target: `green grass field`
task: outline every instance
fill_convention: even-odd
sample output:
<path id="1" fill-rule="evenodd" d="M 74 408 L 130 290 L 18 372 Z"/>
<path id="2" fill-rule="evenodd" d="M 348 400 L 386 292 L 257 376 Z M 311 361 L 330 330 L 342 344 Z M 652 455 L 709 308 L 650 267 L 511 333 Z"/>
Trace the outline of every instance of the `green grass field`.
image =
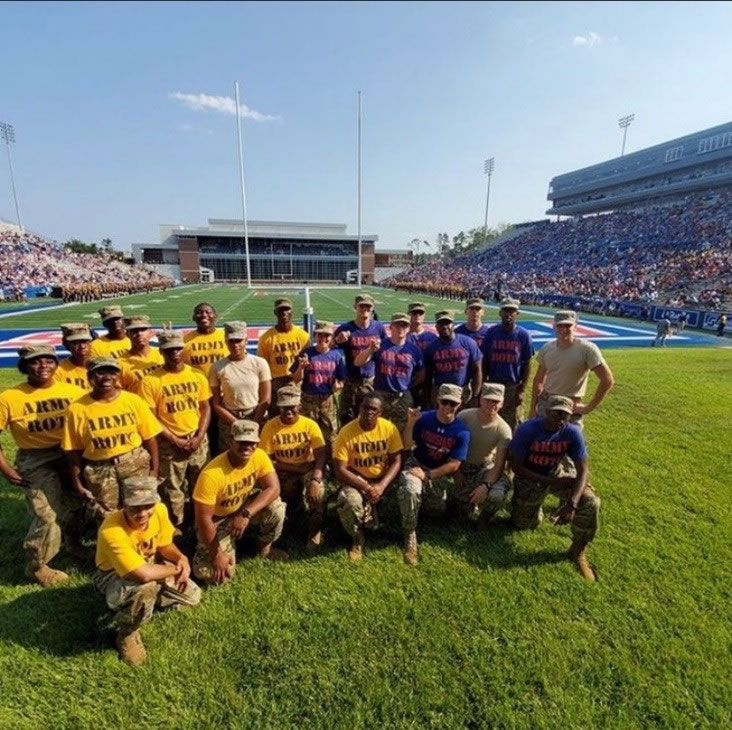
<path id="1" fill-rule="evenodd" d="M 421 564 L 414 569 L 402 564 L 398 543 L 385 537 L 368 543 L 365 561 L 355 567 L 347 562 L 340 530 L 330 528 L 326 553 L 312 560 L 294 545 L 288 565 L 243 560 L 232 584 L 207 592 L 199 609 L 158 616 L 142 630 L 151 661 L 137 671 L 119 663 L 108 633 L 99 631 L 105 608 L 84 573 L 60 556 L 56 563 L 73 574 L 69 583 L 46 590 L 24 582 L 20 545 L 28 522 L 20 492 L 3 483 L 0 487 L 0 727 L 246 727 L 565 728 L 729 727 L 732 718 L 730 590 L 732 480 L 729 405 L 732 401 L 732 360 L 728 351 L 713 349 L 654 350 L 644 348 L 611 350 L 607 354 L 618 384 L 600 409 L 586 419 L 593 482 L 603 501 L 603 524 L 590 554 L 602 582 L 586 585 L 563 556 L 569 544 L 568 529 L 543 524 L 536 532 L 514 533 L 502 521 L 486 533 L 467 533 L 450 524 L 421 526 Z M 0 388 L 17 381 L 18 373 L 0 370 Z M 7 455 L 14 451 L 7 433 L 0 438 Z"/>
<path id="2" fill-rule="evenodd" d="M 301 322 L 306 299 L 302 288 L 282 289 L 248 289 L 244 286 L 222 285 L 195 285 L 151 294 L 141 294 L 109 300 L 123 307 L 126 314 L 147 313 L 155 325 L 170 321 L 178 325 L 192 324 L 192 310 L 200 302 L 205 300 L 217 308 L 220 323 L 241 318 L 251 324 L 268 324 L 274 322 L 273 303 L 278 296 L 288 296 L 293 300 L 296 321 Z M 72 304 L 62 307 L 19 314 L 0 319 L 0 329 L 17 328 L 53 328 L 66 321 L 85 321 L 101 327 L 98 311 L 104 302 L 93 302 L 84 304 Z M 423 295 L 411 296 L 407 293 L 367 286 L 364 290 L 374 296 L 378 313 L 382 320 L 387 320 L 392 313 L 405 310 L 409 301 L 424 301 L 428 307 L 427 320 L 434 316 L 435 312 L 447 307 L 456 310 L 457 320 L 464 320 L 463 303 Z M 341 322 L 353 317 L 353 300 L 360 290 L 345 288 L 311 289 L 311 304 L 318 318 Z M 491 307 L 485 320 L 497 320 L 497 308 Z M 531 307 L 532 311 L 551 311 L 547 309 Z"/>

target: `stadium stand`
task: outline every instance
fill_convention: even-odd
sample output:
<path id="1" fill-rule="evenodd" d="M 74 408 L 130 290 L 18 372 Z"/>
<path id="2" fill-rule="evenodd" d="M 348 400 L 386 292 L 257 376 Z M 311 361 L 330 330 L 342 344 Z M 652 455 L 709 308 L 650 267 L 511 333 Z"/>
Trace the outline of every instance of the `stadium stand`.
<path id="1" fill-rule="evenodd" d="M 38 235 L 11 229 L 0 231 L 0 286 L 2 298 L 20 300 L 39 295 L 49 295 L 53 291 L 68 301 L 80 299 L 99 299 L 105 295 L 137 292 L 170 287 L 173 281 L 161 278 L 158 273 L 142 266 L 132 266 L 106 254 L 90 254 L 74 253 Z"/>
<path id="2" fill-rule="evenodd" d="M 723 191 L 689 194 L 607 214 L 534 225 L 503 245 L 448 262 L 440 261 L 410 269 L 383 283 L 394 288 L 433 293 L 458 299 L 477 293 L 497 298 L 510 293 L 532 303 L 543 303 L 548 295 L 570 295 L 604 300 L 608 303 L 627 301 L 664 303 L 673 306 L 700 306 L 717 309 L 727 306 L 732 298 L 732 192 Z"/>

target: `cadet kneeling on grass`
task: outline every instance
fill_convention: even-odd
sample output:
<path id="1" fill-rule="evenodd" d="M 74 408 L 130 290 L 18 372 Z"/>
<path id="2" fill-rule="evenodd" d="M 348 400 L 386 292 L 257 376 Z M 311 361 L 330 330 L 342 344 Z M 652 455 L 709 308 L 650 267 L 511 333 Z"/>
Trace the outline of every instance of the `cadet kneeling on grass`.
<path id="1" fill-rule="evenodd" d="M 172 542 L 174 529 L 165 506 L 159 500 L 156 477 L 137 477 L 125 481 L 123 487 L 123 508 L 108 515 L 99 528 L 96 557 L 97 571 L 93 580 L 95 586 L 104 596 L 108 606 L 115 614 L 115 622 L 118 628 L 117 645 L 122 660 L 134 666 L 142 664 L 146 659 L 146 651 L 139 634 L 139 627 L 150 619 L 155 608 L 180 608 L 197 605 L 201 598 L 201 590 L 190 578 L 191 569 L 188 559 Z"/>
<path id="2" fill-rule="evenodd" d="M 232 423 L 229 449 L 213 459 L 202 471 L 195 486 L 193 497 L 198 543 L 193 561 L 193 572 L 196 577 L 210 583 L 218 584 L 226 581 L 234 575 L 236 561 L 235 544 L 250 526 L 258 528 L 258 552 L 260 556 L 275 560 L 287 560 L 288 554 L 271 546 L 281 535 L 285 517 L 285 505 L 280 499 L 280 485 L 273 464 L 265 452 L 258 448 L 259 428 L 257 422 L 241 419 Z"/>
<path id="3" fill-rule="evenodd" d="M 296 384 L 287 384 L 279 389 L 275 399 L 280 415 L 269 420 L 262 429 L 261 446 L 272 460 L 279 480 L 282 498 L 287 506 L 287 513 L 290 519 L 302 512 L 303 506 L 308 513 L 308 535 L 306 545 L 307 552 L 315 552 L 320 548 L 322 540 L 321 528 L 326 504 L 326 493 L 323 480 L 326 452 L 325 441 L 317 422 L 300 414 L 301 391 Z"/>
<path id="4" fill-rule="evenodd" d="M 569 422 L 575 407 L 574 399 L 554 394 L 546 399 L 546 413 L 544 417 L 531 419 L 518 427 L 510 445 L 511 465 L 514 471 L 512 510 L 512 522 L 519 529 L 536 529 L 543 518 L 542 503 L 549 492 L 560 496 L 561 503 L 551 517 L 554 525 L 570 523 L 573 541 L 568 555 L 586 581 L 595 582 L 596 576 L 586 559 L 585 550 L 598 530 L 600 500 L 588 484 L 588 456 L 582 431 L 579 426 Z"/>

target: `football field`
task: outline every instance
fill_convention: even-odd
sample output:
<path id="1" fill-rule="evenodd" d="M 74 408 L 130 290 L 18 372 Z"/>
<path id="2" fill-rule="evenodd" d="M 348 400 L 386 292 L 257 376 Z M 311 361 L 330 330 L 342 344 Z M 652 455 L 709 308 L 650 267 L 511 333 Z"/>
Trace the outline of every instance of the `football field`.
<path id="1" fill-rule="evenodd" d="M 59 326 L 63 322 L 78 321 L 87 322 L 103 335 L 98 309 L 106 302 L 120 304 L 126 314 L 143 313 L 149 315 L 154 326 L 161 327 L 170 321 L 175 327 L 192 328 L 192 312 L 197 303 L 205 301 L 213 305 L 219 313 L 218 326 L 229 320 L 244 320 L 249 326 L 249 348 L 254 351 L 260 334 L 274 323 L 273 305 L 276 298 L 285 296 L 293 300 L 296 322 L 302 324 L 306 298 L 304 288 L 248 289 L 244 286 L 222 285 L 192 285 L 162 292 L 136 295 L 83 304 L 51 305 L 43 301 L 34 309 L 26 304 L 21 311 L 0 311 L 0 367 L 15 366 L 17 348 L 26 343 L 48 343 L 56 345 L 62 355 Z M 655 337 L 654 324 L 632 320 L 581 314 L 577 335 L 593 340 L 602 348 L 649 346 Z M 457 321 L 464 321 L 463 302 L 372 287 L 361 290 L 374 296 L 377 315 L 387 324 L 392 313 L 406 310 L 409 302 L 415 299 L 427 305 L 426 322 L 433 322 L 435 313 L 442 309 L 454 309 Z M 354 298 L 359 292 L 358 288 L 310 288 L 310 303 L 316 318 L 329 320 L 339 324 L 352 318 Z M 522 312 L 520 323 L 530 331 L 535 342 L 539 346 L 553 337 L 551 319 L 553 309 L 529 306 Z M 668 346 L 728 346 L 731 340 L 720 340 L 710 334 L 688 329 L 680 335 L 671 336 L 667 341 Z M 488 323 L 498 321 L 498 307 L 489 303 L 484 320 Z"/>
<path id="2" fill-rule="evenodd" d="M 206 592 L 199 608 L 158 615 L 141 630 L 151 659 L 137 671 L 118 662 L 103 602 L 90 583 L 91 568 L 81 569 L 62 554 L 55 564 L 71 574 L 71 580 L 48 590 L 25 583 L 21 547 L 28 521 L 21 491 L 0 480 L 0 728 L 178 727 L 453 728 L 729 727 L 732 717 L 730 589 L 732 582 L 732 442 L 729 409 L 732 398 L 732 351 L 678 338 L 670 340 L 688 347 L 649 348 L 655 329 L 633 321 L 582 316 L 583 333 L 600 344 L 618 383 L 601 407 L 585 419 L 593 486 L 602 500 L 602 525 L 588 553 L 601 582 L 585 584 L 564 556 L 570 542 L 568 527 L 554 528 L 547 519 L 535 532 L 510 530 L 505 507 L 493 527 L 481 532 L 466 531 L 452 520 L 420 525 L 420 565 L 404 566 L 397 536 L 369 534 L 364 561 L 354 566 L 346 558 L 347 541 L 331 513 L 323 554 L 310 558 L 296 541 L 286 542 L 292 561 L 280 565 L 243 557 L 232 583 Z M 255 327 L 272 323 L 272 302 L 279 292 L 219 286 L 194 287 L 120 300 L 127 311 L 149 313 L 154 323 L 189 324 L 192 307 L 201 300 L 213 303 L 223 321 L 242 318 Z M 16 340 L 50 332 L 62 321 L 95 321 L 95 303 L 20 314 L 0 319 L 0 329 Z M 340 322 L 351 317 L 354 289 L 328 290 L 311 295 L 316 316 Z M 406 307 L 408 295 L 371 288 L 381 320 Z M 530 307 L 521 319 L 541 340 L 550 338 L 547 311 Z M 428 306 L 428 318 L 445 305 L 460 310 L 462 304 L 419 296 Z M 21 379 L 16 369 L 0 370 L 0 390 Z M 11 437 L 4 431 L 0 443 L 9 460 L 15 456 Z M 291 289 L 299 320 L 305 296 Z M 685 332 L 710 345 L 715 338 Z M 496 309 L 488 309 L 486 320 L 498 319 Z"/>

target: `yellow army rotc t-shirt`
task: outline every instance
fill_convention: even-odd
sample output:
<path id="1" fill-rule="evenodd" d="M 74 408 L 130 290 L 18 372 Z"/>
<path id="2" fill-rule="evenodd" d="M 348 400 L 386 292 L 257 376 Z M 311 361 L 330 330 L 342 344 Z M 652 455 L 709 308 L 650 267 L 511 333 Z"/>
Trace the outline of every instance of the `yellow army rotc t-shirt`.
<path id="1" fill-rule="evenodd" d="M 111 357 L 119 359 L 128 354 L 131 347 L 131 341 L 127 336 L 121 340 L 110 340 L 108 334 L 92 341 L 90 348 L 90 359 L 101 357 Z"/>
<path id="2" fill-rule="evenodd" d="M 290 369 L 297 357 L 308 344 L 310 338 L 306 331 L 299 327 L 295 326 L 288 332 L 280 332 L 275 328 L 268 329 L 259 339 L 257 354 L 266 359 L 270 366 L 272 377 L 275 378 L 292 375 Z"/>
<path id="3" fill-rule="evenodd" d="M 119 359 L 119 364 L 121 368 L 121 372 L 119 380 L 121 387 L 125 390 L 138 394 L 141 381 L 147 375 L 162 365 L 164 361 L 159 349 L 151 347 L 150 353 L 146 356 L 129 354 Z"/>
<path id="4" fill-rule="evenodd" d="M 86 366 L 75 365 L 70 359 L 65 359 L 60 362 L 54 374 L 54 382 L 72 383 L 86 392 L 91 392 L 92 388 L 88 380 Z"/>
<path id="5" fill-rule="evenodd" d="M 548 342 L 542 347 L 537 356 L 538 361 L 547 371 L 546 379 L 544 385 L 544 392 L 550 395 L 560 395 L 572 398 L 581 398 L 585 394 L 590 370 L 605 362 L 600 350 L 597 345 L 592 342 L 577 338 L 569 348 L 558 348 L 556 340 Z"/>
<path id="6" fill-rule="evenodd" d="M 209 334 L 201 334 L 196 330 L 187 333 L 184 337 L 184 344 L 183 357 L 185 363 L 203 372 L 207 377 L 213 364 L 228 355 L 228 350 L 224 332 L 221 328 Z"/>
<path id="7" fill-rule="evenodd" d="M 157 502 L 145 530 L 135 529 L 128 524 L 122 510 L 114 511 L 106 517 L 99 528 L 95 562 L 100 571 L 114 570 L 121 578 L 145 564 L 154 561 L 157 549 L 172 544 L 174 529 L 164 504 Z"/>
<path id="8" fill-rule="evenodd" d="M 81 388 L 69 383 L 54 382 L 47 388 L 34 387 L 24 383 L 8 389 L 0 394 L 0 431 L 8 427 L 18 447 L 25 449 L 36 449 L 51 448 L 59 445 L 62 439 L 66 411 L 69 405 L 86 394 Z"/>
<path id="9" fill-rule="evenodd" d="M 272 418 L 264 426 L 261 433 L 260 446 L 268 455 L 278 461 L 291 464 L 305 463 L 314 459 L 313 450 L 325 445 L 321 429 L 315 421 L 304 416 L 300 415 L 295 423 L 290 425 L 283 424 L 279 417 Z"/>
<path id="10" fill-rule="evenodd" d="M 358 419 L 351 422 L 341 429 L 337 436 L 334 446 L 333 455 L 334 459 L 346 462 L 349 467 L 367 479 L 375 479 L 380 476 L 387 462 L 388 455 L 403 451 L 403 443 L 398 430 L 394 424 L 383 418 L 378 418 L 376 426 L 370 431 L 366 431 L 361 428 Z"/>
<path id="11" fill-rule="evenodd" d="M 256 448 L 247 463 L 242 467 L 234 467 L 229 460 L 228 452 L 223 453 L 213 459 L 200 473 L 193 494 L 193 499 L 205 505 L 214 505 L 214 516 L 221 517 L 235 513 L 242 505 L 253 489 L 258 480 L 275 471 L 270 459 L 262 449 Z"/>
<path id="12" fill-rule="evenodd" d="M 163 367 L 144 377 L 140 384 L 138 394 L 149 406 L 164 426 L 176 436 L 186 436 L 197 430 L 200 420 L 200 403 L 209 400 L 211 393 L 206 376 L 201 372 L 185 364 L 183 370 L 177 373 L 168 372 Z"/>
<path id="13" fill-rule="evenodd" d="M 143 440 L 149 440 L 161 432 L 162 428 L 144 401 L 137 395 L 122 390 L 114 401 L 95 400 L 88 394 L 71 404 L 68 410 L 61 445 L 64 451 L 83 450 L 82 456 L 88 460 L 97 461 L 108 459 L 127 453 L 140 446 Z"/>

